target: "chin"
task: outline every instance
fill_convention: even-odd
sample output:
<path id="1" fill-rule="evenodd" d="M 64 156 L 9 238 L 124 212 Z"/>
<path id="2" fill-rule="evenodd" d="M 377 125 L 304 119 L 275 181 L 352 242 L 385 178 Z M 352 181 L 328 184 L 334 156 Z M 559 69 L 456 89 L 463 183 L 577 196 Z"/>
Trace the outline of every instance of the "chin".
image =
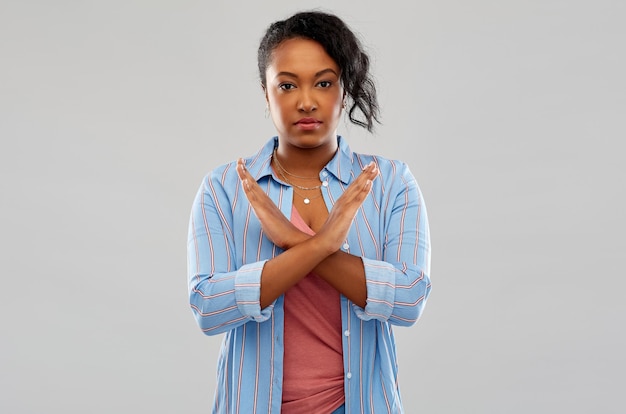
<path id="1" fill-rule="evenodd" d="M 315 148 L 329 144 L 335 141 L 335 135 L 330 135 L 326 134 L 322 135 L 309 133 L 310 134 L 298 134 L 298 136 L 294 136 L 288 141 L 301 148 Z"/>

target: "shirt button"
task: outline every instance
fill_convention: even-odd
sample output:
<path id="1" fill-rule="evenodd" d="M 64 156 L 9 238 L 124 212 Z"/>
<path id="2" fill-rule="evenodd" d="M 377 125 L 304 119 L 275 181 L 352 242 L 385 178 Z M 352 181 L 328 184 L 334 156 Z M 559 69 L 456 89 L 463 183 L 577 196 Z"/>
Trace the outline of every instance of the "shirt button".
<path id="1" fill-rule="evenodd" d="M 349 371 L 346 375 L 347 379 L 351 379 L 352 375 Z"/>
<path id="2" fill-rule="evenodd" d="M 325 171 L 324 171 L 320 174 L 324 177 L 327 177 L 328 173 Z"/>
<path id="3" fill-rule="evenodd" d="M 328 181 L 323 181 L 322 184 L 322 186 L 327 187 L 328 185 Z"/>
<path id="4" fill-rule="evenodd" d="M 349 249 L 349 245 L 348 243 L 344 243 L 342 247 L 344 250 L 348 250 Z"/>
<path id="5" fill-rule="evenodd" d="M 344 334 L 347 338 L 350 334 L 350 331 L 349 330 L 345 330 L 344 333 Z"/>

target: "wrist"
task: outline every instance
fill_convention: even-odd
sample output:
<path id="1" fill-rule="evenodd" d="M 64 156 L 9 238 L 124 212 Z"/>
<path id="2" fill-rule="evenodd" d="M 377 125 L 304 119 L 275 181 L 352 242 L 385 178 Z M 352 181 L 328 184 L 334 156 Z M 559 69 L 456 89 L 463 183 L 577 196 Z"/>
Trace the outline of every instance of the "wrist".
<path id="1" fill-rule="evenodd" d="M 311 237 L 312 241 L 313 248 L 317 252 L 319 251 L 325 258 L 337 252 L 339 248 L 327 235 L 323 233 L 318 233 Z"/>
<path id="2" fill-rule="evenodd" d="M 287 250 L 296 246 L 309 240 L 312 236 L 309 235 L 301 231 L 297 230 L 290 235 L 291 236 L 286 238 L 282 246 L 278 246 L 285 250 Z"/>

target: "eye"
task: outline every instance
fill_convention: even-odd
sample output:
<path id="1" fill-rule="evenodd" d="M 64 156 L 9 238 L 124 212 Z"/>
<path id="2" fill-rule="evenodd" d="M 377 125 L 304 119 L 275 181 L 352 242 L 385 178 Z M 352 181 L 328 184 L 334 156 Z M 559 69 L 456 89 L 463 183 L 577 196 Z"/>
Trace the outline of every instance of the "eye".
<path id="1" fill-rule="evenodd" d="M 330 81 L 321 81 L 317 84 L 322 88 L 329 88 L 332 84 L 332 82 Z"/>
<path id="2" fill-rule="evenodd" d="M 282 83 L 279 85 L 279 89 L 287 91 L 295 88 L 295 85 L 291 83 Z"/>

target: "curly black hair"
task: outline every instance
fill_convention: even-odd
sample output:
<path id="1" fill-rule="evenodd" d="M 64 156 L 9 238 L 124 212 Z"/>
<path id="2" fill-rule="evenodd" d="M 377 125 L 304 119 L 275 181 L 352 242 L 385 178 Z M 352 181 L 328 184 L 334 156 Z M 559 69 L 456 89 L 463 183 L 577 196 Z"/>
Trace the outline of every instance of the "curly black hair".
<path id="1" fill-rule="evenodd" d="M 266 88 L 266 69 L 271 63 L 273 50 L 283 41 L 294 38 L 302 38 L 314 40 L 320 44 L 326 52 L 337 64 L 341 71 L 340 78 L 345 91 L 351 102 L 348 114 L 351 122 L 365 128 L 371 132 L 374 127 L 374 122 L 379 122 L 380 115 L 375 85 L 369 73 L 369 57 L 364 51 L 360 42 L 355 35 L 341 19 L 334 15 L 317 11 L 299 12 L 285 20 L 278 21 L 271 24 L 262 39 L 258 51 L 258 68 L 262 86 Z"/>

